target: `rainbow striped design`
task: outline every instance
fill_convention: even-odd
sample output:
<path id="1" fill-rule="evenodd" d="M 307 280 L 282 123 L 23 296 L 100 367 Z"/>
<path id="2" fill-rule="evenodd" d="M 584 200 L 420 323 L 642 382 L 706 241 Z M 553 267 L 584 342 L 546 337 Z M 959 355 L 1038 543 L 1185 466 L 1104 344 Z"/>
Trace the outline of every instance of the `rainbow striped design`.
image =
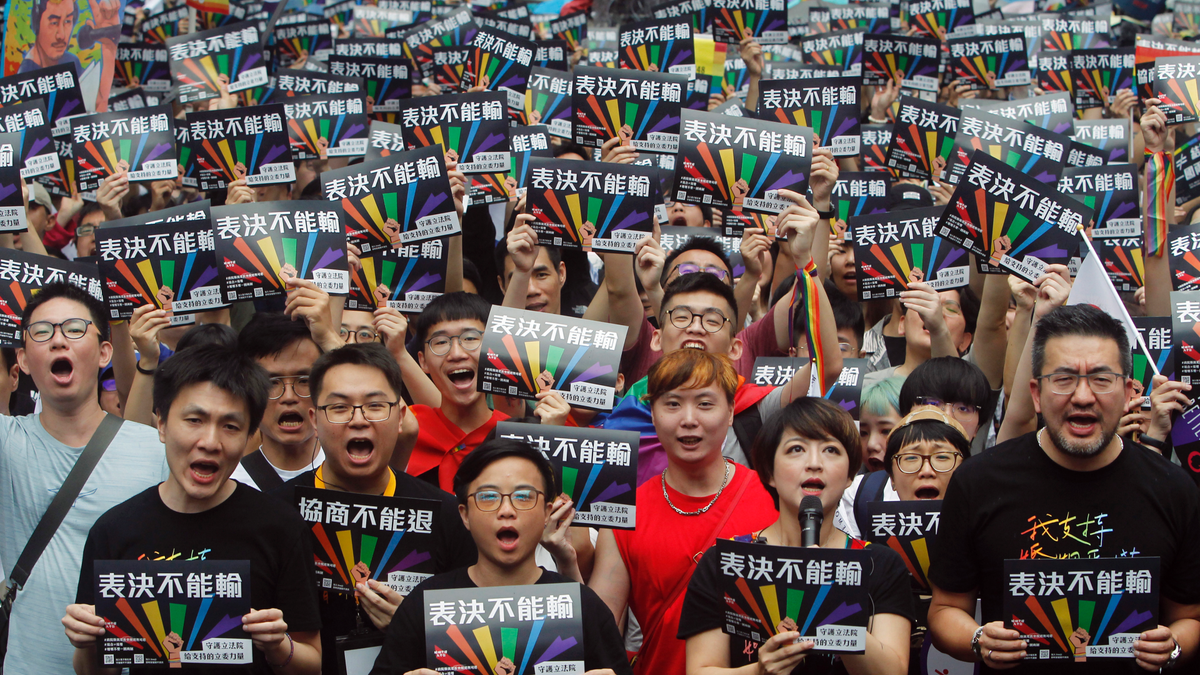
<path id="1" fill-rule="evenodd" d="M 797 268 L 797 283 L 793 301 L 791 314 L 794 318 L 796 311 L 804 311 L 807 328 L 806 340 L 809 354 L 816 372 L 816 378 L 823 393 L 832 383 L 827 383 L 824 365 L 824 346 L 820 340 L 819 294 L 817 277 L 810 275 L 807 270 L 815 268 L 815 263 L 811 259 L 804 268 Z M 794 334 L 790 340 L 794 345 Z M 793 320 L 789 325 L 795 325 Z"/>
<path id="2" fill-rule="evenodd" d="M 1145 162 L 1146 180 L 1144 211 L 1146 244 L 1143 252 L 1145 256 L 1162 257 L 1166 251 L 1168 219 L 1173 206 L 1170 199 L 1175 180 L 1174 163 L 1166 151 L 1147 153 Z"/>
<path id="3" fill-rule="evenodd" d="M 230 4 L 229 0 L 186 0 L 187 6 L 194 8 L 199 12 L 203 12 L 227 15 L 230 13 Z"/>

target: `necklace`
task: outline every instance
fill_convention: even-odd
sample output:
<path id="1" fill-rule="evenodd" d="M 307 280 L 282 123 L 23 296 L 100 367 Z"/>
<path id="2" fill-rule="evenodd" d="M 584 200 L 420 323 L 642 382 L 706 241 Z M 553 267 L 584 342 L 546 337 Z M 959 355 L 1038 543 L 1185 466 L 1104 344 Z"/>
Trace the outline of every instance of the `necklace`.
<path id="1" fill-rule="evenodd" d="M 667 492 L 666 485 L 666 469 L 664 469 L 661 477 L 663 494 L 664 498 L 670 507 L 678 514 L 684 516 L 694 516 L 701 515 L 708 511 L 717 501 L 728 484 L 730 477 L 730 467 L 732 462 L 726 458 L 725 471 L 723 482 L 717 492 L 709 503 L 699 510 L 692 512 L 685 512 L 674 505 L 671 501 Z"/>

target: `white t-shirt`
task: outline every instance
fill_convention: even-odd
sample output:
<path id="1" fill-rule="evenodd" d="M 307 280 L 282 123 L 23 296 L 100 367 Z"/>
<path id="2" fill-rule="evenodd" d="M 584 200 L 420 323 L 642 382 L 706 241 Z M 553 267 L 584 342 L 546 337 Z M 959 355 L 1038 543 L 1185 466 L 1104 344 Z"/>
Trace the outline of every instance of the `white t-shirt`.
<path id="1" fill-rule="evenodd" d="M 839 505 L 834 517 L 834 526 L 854 538 L 861 539 L 861 533 L 853 518 L 855 503 L 855 499 L 866 473 L 855 477 L 850 487 L 844 491 Z M 900 501 L 898 494 L 894 488 L 891 478 L 887 478 L 884 488 L 884 501 Z"/>
<path id="2" fill-rule="evenodd" d="M 267 459 L 267 463 L 271 466 L 284 482 L 286 482 L 310 470 L 314 470 L 322 464 L 325 457 L 322 449 L 318 447 L 316 455 L 311 463 L 297 470 L 289 470 L 281 469 L 272 464 L 264 453 L 264 459 Z M 231 476 L 232 479 L 260 491 L 262 490 L 251 477 L 244 467 L 239 463 Z M 261 453 L 261 445 L 259 450 Z"/>
<path id="3" fill-rule="evenodd" d="M 126 420 L 97 465 L 33 570 L 25 587 L 15 600 L 9 628 L 8 652 L 4 666 L 5 675 L 37 675 L 73 672 L 72 661 L 75 650 L 63 636 L 61 620 L 69 604 L 75 603 L 84 543 L 94 522 L 108 510 L 166 479 L 169 473 L 163 444 L 154 428 Z M 38 414 L 15 417 L 0 416 L 0 510 L 0 554 L 5 562 L 4 575 L 8 577 L 27 541 L 84 448 L 67 447 L 44 429 Z"/>

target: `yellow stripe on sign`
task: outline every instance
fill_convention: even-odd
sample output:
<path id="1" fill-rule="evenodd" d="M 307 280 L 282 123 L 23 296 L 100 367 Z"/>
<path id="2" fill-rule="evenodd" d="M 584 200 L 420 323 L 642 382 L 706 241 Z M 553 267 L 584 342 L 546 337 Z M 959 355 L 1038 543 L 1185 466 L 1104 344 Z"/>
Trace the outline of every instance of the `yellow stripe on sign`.
<path id="1" fill-rule="evenodd" d="M 641 64 L 648 66 L 650 62 L 645 44 L 637 47 L 636 51 L 638 55 L 638 59 Z"/>
<path id="2" fill-rule="evenodd" d="M 539 352 L 540 342 L 535 340 L 525 342 L 525 346 L 532 376 L 536 378 L 542 371 L 540 363 L 540 356 Z"/>
<path id="3" fill-rule="evenodd" d="M 926 540 L 923 538 L 911 540 L 910 544 L 917 558 L 923 574 L 927 577 L 930 565 L 930 560 Z"/>
<path id="4" fill-rule="evenodd" d="M 160 644 L 160 645 L 165 641 L 166 633 L 157 601 L 150 601 L 142 604 L 142 607 L 147 617 L 149 623 Z M 164 653 L 166 650 L 165 645 L 163 645 Z"/>
<path id="5" fill-rule="evenodd" d="M 721 167 L 724 171 L 724 177 L 725 185 L 729 190 L 730 196 L 732 199 L 732 188 L 739 177 L 736 172 L 736 168 L 734 165 L 734 153 L 732 147 L 719 150 L 719 155 L 721 163 Z"/>
<path id="6" fill-rule="evenodd" d="M 1133 264 L 1137 271 L 1139 278 L 1144 278 L 1144 261 L 1140 249 L 1134 249 L 1129 252 L 1129 256 L 1132 260 Z"/>
<path id="7" fill-rule="evenodd" d="M 143 277 L 148 287 L 151 296 L 157 296 L 159 289 L 157 281 L 153 272 L 153 263 L 149 260 L 142 260 L 136 264 Z"/>
<path id="8" fill-rule="evenodd" d="M 214 86 L 218 83 L 219 72 L 212 57 L 210 56 L 201 57 L 200 63 L 209 77 Z"/>
<path id="9" fill-rule="evenodd" d="M 584 219 L 580 203 L 580 195 L 576 193 L 566 195 L 566 200 L 568 211 L 571 216 L 572 222 L 567 224 L 573 226 L 573 230 L 577 230 L 582 226 Z"/>
<path id="10" fill-rule="evenodd" d="M 925 155 L 930 164 L 931 171 L 933 167 L 933 159 L 938 156 L 938 134 L 935 130 L 926 132 L 925 147 Z M 913 148 L 913 152 L 917 152 L 917 148 Z"/>
<path id="11" fill-rule="evenodd" d="M 356 563 L 353 552 L 352 533 L 348 530 L 340 530 L 336 534 L 346 567 L 348 571 L 353 568 Z"/>
<path id="12" fill-rule="evenodd" d="M 897 67 L 896 59 L 894 54 L 889 53 L 885 55 L 889 73 L 896 73 Z"/>
<path id="13" fill-rule="evenodd" d="M 109 164 L 109 166 L 115 173 L 117 166 L 118 158 L 112 139 L 107 139 L 100 144 L 105 154 Z"/>
<path id="14" fill-rule="evenodd" d="M 370 194 L 362 200 L 362 205 L 367 211 L 370 216 L 373 223 L 381 226 L 386 219 L 383 216 L 380 211 L 374 195 Z"/>
<path id="15" fill-rule="evenodd" d="M 308 137 L 313 143 L 315 146 L 319 135 L 316 128 L 315 121 L 313 118 L 309 118 L 303 121 L 305 130 L 308 132 Z"/>
<path id="16" fill-rule="evenodd" d="M 487 660 L 489 667 L 494 671 L 498 659 L 496 654 L 492 637 L 488 628 L 485 626 L 474 629 L 473 633 L 479 645 L 480 649 Z"/>
<path id="17" fill-rule="evenodd" d="M 1063 631 L 1063 635 L 1068 637 L 1073 634 L 1074 630 L 1072 624 L 1068 600 L 1064 597 L 1051 602 L 1051 606 L 1057 619 Z"/>
<path id="18" fill-rule="evenodd" d="M 796 121 L 795 123 L 800 126 L 808 126 L 806 119 L 806 115 L 804 110 L 800 109 L 800 110 L 795 111 L 793 115 Z"/>
<path id="19" fill-rule="evenodd" d="M 272 239 L 269 237 L 258 240 L 258 243 L 264 255 L 267 259 L 271 266 L 272 271 L 278 276 L 281 268 L 277 252 L 274 247 Z"/>
<path id="20" fill-rule="evenodd" d="M 901 244 L 895 244 L 890 249 L 896 260 L 899 264 L 905 280 L 909 279 L 911 268 L 910 262 L 908 259 Z"/>
<path id="21" fill-rule="evenodd" d="M 621 120 L 618 101 L 615 99 L 610 99 L 605 102 L 609 115 L 609 122 L 613 129 L 614 135 L 618 135 L 618 132 L 621 125 L 620 118 Z"/>
<path id="22" fill-rule="evenodd" d="M 781 620 L 779 604 L 775 585 L 765 585 L 759 587 L 762 596 L 772 623 L 773 624 L 766 629 L 772 633 L 780 623 Z"/>
<path id="23" fill-rule="evenodd" d="M 1194 79 L 1188 79 L 1185 84 L 1189 94 L 1189 101 L 1196 101 L 1200 96 L 1198 93 L 1197 81 Z"/>
<path id="24" fill-rule="evenodd" d="M 1009 205 L 1002 201 L 997 200 L 995 205 L 993 217 L 991 220 L 993 231 L 984 241 L 992 240 L 993 242 L 1003 234 L 1003 227 L 1006 220 L 1007 212 Z"/>

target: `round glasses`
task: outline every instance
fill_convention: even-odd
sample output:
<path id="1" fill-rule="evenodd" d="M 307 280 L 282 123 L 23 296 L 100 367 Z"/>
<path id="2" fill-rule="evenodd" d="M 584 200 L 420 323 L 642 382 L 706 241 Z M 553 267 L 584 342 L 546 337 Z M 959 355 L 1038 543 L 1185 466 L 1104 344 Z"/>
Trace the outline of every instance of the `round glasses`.
<path id="1" fill-rule="evenodd" d="M 937 398 L 931 397 L 923 397 L 919 396 L 914 399 L 915 405 L 928 405 L 943 409 L 951 414 L 957 419 L 980 413 L 982 409 L 978 406 L 961 403 L 949 403 Z"/>
<path id="2" fill-rule="evenodd" d="M 694 263 L 681 263 L 674 266 L 672 271 L 677 272 L 680 276 L 701 272 L 706 272 L 711 274 L 724 281 L 728 275 L 727 270 L 714 266 L 704 266 Z"/>
<path id="3" fill-rule="evenodd" d="M 508 498 L 514 509 L 521 511 L 527 511 L 536 507 L 539 495 L 544 494 L 540 491 L 535 489 L 521 489 L 506 494 L 495 490 L 480 490 L 470 495 L 474 500 L 477 508 L 484 512 L 493 512 L 499 510 L 505 497 Z"/>
<path id="4" fill-rule="evenodd" d="M 65 337 L 74 340 L 78 340 L 87 334 L 91 321 L 78 318 L 73 318 L 57 323 L 42 321 L 34 322 L 28 325 L 26 331 L 30 339 L 39 343 L 48 341 L 53 338 L 56 328 L 60 330 Z"/>
<path id="5" fill-rule="evenodd" d="M 1105 394 L 1112 393 L 1118 388 L 1118 384 L 1125 376 L 1110 372 L 1098 372 L 1084 375 L 1068 373 L 1056 373 L 1040 376 L 1034 379 L 1048 381 L 1050 389 L 1054 394 L 1063 395 L 1073 394 L 1077 389 L 1080 379 L 1087 379 L 1089 387 L 1094 394 Z"/>
<path id="6" fill-rule="evenodd" d="M 701 325 L 707 333 L 714 333 L 720 331 L 729 319 L 717 309 L 708 309 L 701 313 L 694 312 L 690 307 L 678 306 L 668 312 L 668 316 L 672 325 L 680 329 L 686 329 L 690 327 L 697 316 L 701 319 Z"/>
<path id="7" fill-rule="evenodd" d="M 284 394 L 286 387 L 290 386 L 297 397 L 306 398 L 310 397 L 311 393 L 310 386 L 310 381 L 308 376 L 302 376 L 298 377 L 271 377 L 268 392 L 269 399 L 274 400 L 281 398 Z"/>
<path id="8" fill-rule="evenodd" d="M 361 410 L 364 419 L 368 422 L 379 422 L 387 420 L 391 415 L 392 408 L 398 405 L 399 401 L 392 402 L 380 401 L 376 401 L 358 405 L 339 403 L 316 407 L 323 411 L 329 423 L 336 424 L 348 424 L 353 418 L 356 410 Z"/>
<path id="9" fill-rule="evenodd" d="M 897 454 L 894 459 L 897 469 L 906 474 L 914 474 L 919 472 L 927 460 L 934 471 L 938 473 L 946 473 L 953 470 L 962 456 L 960 452 L 940 452 L 929 456 L 913 453 Z"/>
<path id="10" fill-rule="evenodd" d="M 439 335 L 432 338 L 426 342 L 431 352 L 435 355 L 442 356 L 449 353 L 453 341 L 457 339 L 462 349 L 471 352 L 477 351 L 482 343 L 482 332 L 474 329 L 464 331 L 458 335 L 451 336 Z"/>
<path id="11" fill-rule="evenodd" d="M 367 343 L 374 342 L 379 334 L 370 329 L 364 328 L 353 331 L 348 330 L 342 327 L 339 334 L 342 340 L 349 342 L 352 341 L 359 343 Z M 350 339 L 353 335 L 353 340 Z"/>

